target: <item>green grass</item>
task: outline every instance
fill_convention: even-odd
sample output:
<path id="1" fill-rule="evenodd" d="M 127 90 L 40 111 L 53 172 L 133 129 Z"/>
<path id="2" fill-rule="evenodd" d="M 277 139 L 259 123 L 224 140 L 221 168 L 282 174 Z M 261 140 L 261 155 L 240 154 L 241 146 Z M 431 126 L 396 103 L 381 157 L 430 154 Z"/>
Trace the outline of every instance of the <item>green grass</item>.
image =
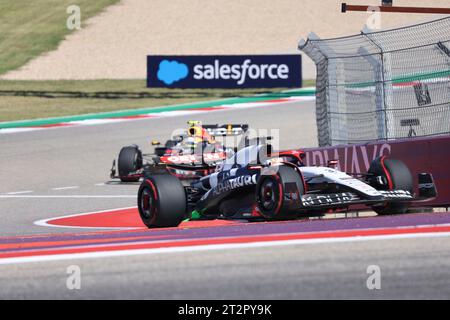
<path id="1" fill-rule="evenodd" d="M 84 23 L 88 18 L 97 14 L 107 6 L 118 2 L 119 0 L 40 0 L 33 1 L 24 0 L 0 0 L 0 74 L 19 68 L 33 58 L 38 56 L 45 52 L 55 49 L 64 37 L 71 32 L 66 26 L 66 21 L 69 16 L 66 12 L 68 5 L 78 5 L 81 10 L 81 16 L 82 28 Z"/>
<path id="2" fill-rule="evenodd" d="M 24 81 L 0 80 L 0 122 L 75 115 L 141 108 L 156 107 L 201 101 L 214 100 L 235 97 L 251 96 L 264 93 L 279 92 L 284 88 L 266 89 L 242 89 L 238 90 L 222 89 L 154 89 L 146 88 L 145 80 L 70 80 L 48 81 Z M 314 81 L 305 81 L 304 86 L 314 85 Z"/>

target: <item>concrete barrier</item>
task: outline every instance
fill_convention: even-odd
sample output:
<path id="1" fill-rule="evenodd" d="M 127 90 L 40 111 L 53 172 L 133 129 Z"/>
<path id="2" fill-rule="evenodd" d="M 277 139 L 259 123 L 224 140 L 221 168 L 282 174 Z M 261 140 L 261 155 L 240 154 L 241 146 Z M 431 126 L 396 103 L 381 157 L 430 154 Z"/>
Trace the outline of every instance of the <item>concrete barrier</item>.
<path id="1" fill-rule="evenodd" d="M 433 174 L 438 192 L 438 196 L 435 200 L 424 203 L 418 203 L 414 206 L 450 206 L 450 135 L 436 137 L 407 139 L 391 141 L 382 141 L 371 143 L 351 145 L 341 145 L 323 148 L 309 148 L 305 149 L 306 155 L 306 164 L 310 166 L 321 165 L 327 165 L 328 160 L 338 160 L 338 169 L 346 172 L 355 173 L 366 173 L 372 160 L 379 156 L 385 155 L 402 160 L 408 165 L 415 178 L 415 183 L 417 187 L 417 174 L 423 172 L 429 172 Z"/>

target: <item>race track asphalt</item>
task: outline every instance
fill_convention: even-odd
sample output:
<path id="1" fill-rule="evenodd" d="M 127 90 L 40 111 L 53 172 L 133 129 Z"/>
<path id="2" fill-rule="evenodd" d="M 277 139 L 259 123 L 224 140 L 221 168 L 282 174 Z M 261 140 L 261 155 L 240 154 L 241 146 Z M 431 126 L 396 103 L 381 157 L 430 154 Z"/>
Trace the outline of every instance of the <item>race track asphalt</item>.
<path id="1" fill-rule="evenodd" d="M 303 244 L 203 251 L 160 253 L 104 258 L 95 258 L 0 265 L 0 299 L 16 298 L 87 299 L 93 298 L 170 299 L 343 299 L 351 298 L 374 299 L 384 298 L 403 299 L 427 298 L 450 299 L 450 237 L 424 237 L 417 238 L 373 240 L 318 244 Z M 214 112 L 195 115 L 142 120 L 103 125 L 52 129 L 22 133 L 0 135 L 2 179 L 0 189 L 0 236 L 19 236 L 87 231 L 83 229 L 53 228 L 33 225 L 34 221 L 63 215 L 133 206 L 138 185 L 106 184 L 112 160 L 123 145 L 134 143 L 144 146 L 144 151 L 150 151 L 150 139 L 165 140 L 175 128 L 184 128 L 187 120 L 198 119 L 206 123 L 244 122 L 255 128 L 280 129 L 280 148 L 309 147 L 316 145 L 314 102 L 293 102 L 295 103 L 256 108 Z M 81 290 L 67 290 L 67 267 L 71 265 L 78 265 L 81 270 Z M 366 285 L 369 265 L 379 266 L 381 271 L 381 290 L 369 290 Z"/>
<path id="2" fill-rule="evenodd" d="M 0 298 L 35 299 L 231 299 L 450 299 L 450 243 L 449 238 L 426 238 L 422 239 L 405 239 L 326 244 L 293 245 L 280 247 L 250 248 L 212 251 L 156 254 L 111 258 L 46 262 L 0 266 Z M 67 268 L 72 265 L 80 266 L 81 273 L 81 290 L 67 290 Z M 380 268 L 381 289 L 369 290 L 367 286 L 368 267 L 374 265 Z"/>

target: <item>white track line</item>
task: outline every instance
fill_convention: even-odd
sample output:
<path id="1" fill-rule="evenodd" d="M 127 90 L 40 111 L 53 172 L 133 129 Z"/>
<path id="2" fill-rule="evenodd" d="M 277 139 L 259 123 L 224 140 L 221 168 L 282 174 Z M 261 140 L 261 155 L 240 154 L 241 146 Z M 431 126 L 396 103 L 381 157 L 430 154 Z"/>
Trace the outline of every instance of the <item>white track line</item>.
<path id="1" fill-rule="evenodd" d="M 18 133 L 24 132 L 28 132 L 40 130 L 44 130 L 46 128 L 40 127 L 42 128 L 35 127 L 27 128 L 23 128 L 19 127 L 17 128 L 8 128 L 0 129 L 0 134 Z"/>
<path id="2" fill-rule="evenodd" d="M 67 186 L 65 187 L 59 187 L 51 188 L 51 190 L 58 191 L 62 190 L 77 189 L 80 187 L 78 186 Z"/>
<path id="3" fill-rule="evenodd" d="M 10 192 L 6 193 L 6 195 L 16 195 L 25 194 L 32 193 L 35 191 L 29 190 L 28 191 L 24 191 Z"/>
<path id="4" fill-rule="evenodd" d="M 181 247 L 146 249 L 107 251 L 67 254 L 46 255 L 40 256 L 10 258 L 0 259 L 0 265 L 35 262 L 54 261 L 77 259 L 85 259 L 128 256 L 149 254 L 166 253 L 192 252 L 249 248 L 268 247 L 294 245 L 338 243 L 398 239 L 425 238 L 450 237 L 450 232 L 443 232 L 441 233 L 425 233 L 405 234 L 391 235 L 338 238 L 308 239 L 269 241 L 265 241 L 248 243 L 207 245 Z"/>

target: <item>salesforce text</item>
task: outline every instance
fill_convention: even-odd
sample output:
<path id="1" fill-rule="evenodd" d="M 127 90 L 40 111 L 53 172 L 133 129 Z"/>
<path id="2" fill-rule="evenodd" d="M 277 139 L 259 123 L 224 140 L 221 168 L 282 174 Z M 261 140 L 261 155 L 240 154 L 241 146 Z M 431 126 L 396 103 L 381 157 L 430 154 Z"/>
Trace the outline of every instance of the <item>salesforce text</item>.
<path id="1" fill-rule="evenodd" d="M 225 64 L 220 65 L 219 60 L 214 60 L 214 65 L 210 64 L 202 65 L 195 65 L 193 69 L 194 73 L 194 79 L 199 80 L 204 79 L 208 80 L 217 79 L 222 79 L 226 80 L 230 79 L 237 80 L 237 84 L 240 85 L 244 84 L 247 76 L 251 79 L 265 79 L 266 77 L 272 79 L 288 79 L 289 71 L 289 67 L 285 64 L 251 64 L 251 59 L 246 59 L 242 65 L 236 64 L 233 65 Z"/>

